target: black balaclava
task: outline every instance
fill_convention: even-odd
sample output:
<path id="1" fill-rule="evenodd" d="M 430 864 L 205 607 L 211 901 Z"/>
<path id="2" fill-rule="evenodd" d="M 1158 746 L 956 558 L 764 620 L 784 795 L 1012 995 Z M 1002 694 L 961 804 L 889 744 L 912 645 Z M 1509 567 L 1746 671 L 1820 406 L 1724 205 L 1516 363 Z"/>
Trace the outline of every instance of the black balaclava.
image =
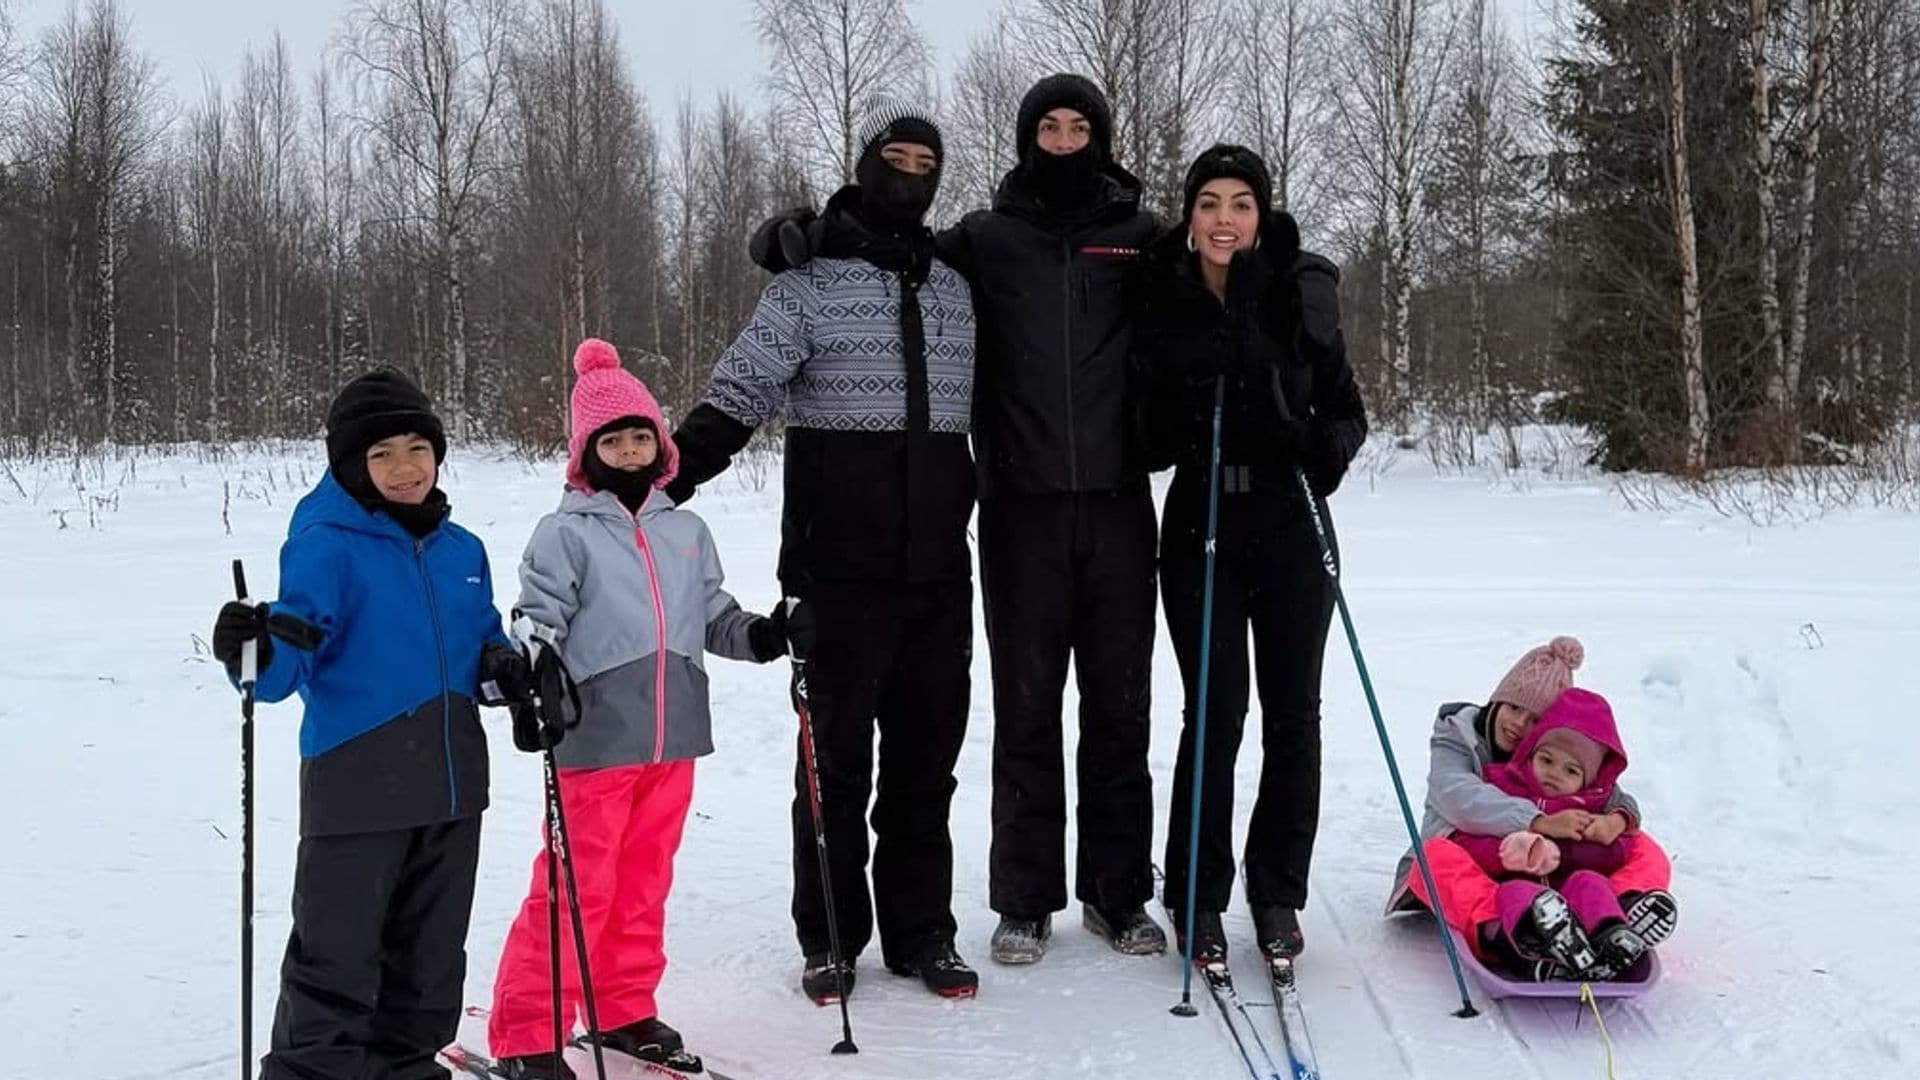
<path id="1" fill-rule="evenodd" d="M 436 468 L 445 460 L 446 440 L 442 423 L 432 412 L 430 399 L 404 374 L 393 369 L 379 369 L 353 379 L 340 390 L 328 409 L 326 442 L 330 468 L 337 483 L 368 511 L 386 514 L 418 539 L 430 534 L 446 519 L 451 506 L 436 485 L 420 505 L 395 503 L 382 496 L 372 481 L 365 460 L 366 451 L 377 442 L 399 435 L 415 434 L 427 439 L 434 448 Z"/>
<path id="2" fill-rule="evenodd" d="M 1064 208 L 1079 206 L 1088 201 L 1099 188 L 1101 175 L 1111 156 L 1111 113 L 1105 97 L 1091 81 L 1078 75 L 1058 74 L 1040 80 L 1024 96 L 1018 112 L 1016 142 L 1022 170 L 1045 205 Z M 1061 108 L 1072 109 L 1089 122 L 1090 138 L 1087 145 L 1074 153 L 1059 156 L 1043 150 L 1037 144 L 1038 125 L 1048 112 Z"/>
<path id="3" fill-rule="evenodd" d="M 862 153 L 855 170 L 855 180 L 860 189 L 862 217 L 870 227 L 883 232 L 902 233 L 920 228 L 937 192 L 944 158 L 942 137 L 936 125 L 920 111 L 894 101 L 882 99 L 875 102 L 862 126 Z M 935 156 L 934 170 L 925 174 L 909 174 L 887 163 L 881 153 L 886 145 L 895 143 L 908 143 L 926 146 Z"/>
<path id="4" fill-rule="evenodd" d="M 639 470 L 629 471 L 611 467 L 600 459 L 597 449 L 598 440 L 606 434 L 627 429 L 638 429 L 653 432 L 657 446 L 660 434 L 651 420 L 637 415 L 618 418 L 596 429 L 588 438 L 582 452 L 582 472 L 594 490 L 612 493 L 630 513 L 637 513 L 654 487 L 664 465 L 664 448 L 657 452 L 653 461 Z"/>

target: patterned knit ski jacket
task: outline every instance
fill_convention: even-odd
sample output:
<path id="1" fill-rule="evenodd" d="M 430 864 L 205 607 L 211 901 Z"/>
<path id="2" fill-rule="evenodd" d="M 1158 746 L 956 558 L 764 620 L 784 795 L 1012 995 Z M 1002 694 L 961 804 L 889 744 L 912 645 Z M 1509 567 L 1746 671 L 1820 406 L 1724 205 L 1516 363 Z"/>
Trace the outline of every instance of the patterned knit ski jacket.
<path id="1" fill-rule="evenodd" d="M 969 578 L 972 567 L 965 535 L 976 484 L 968 442 L 975 358 L 975 318 L 968 287 L 953 269 L 934 258 L 931 234 L 894 237 L 871 232 L 857 217 L 858 188 L 848 187 L 828 202 L 821 255 L 802 268 L 780 274 L 766 287 L 749 323 L 715 364 L 707 399 L 673 435 L 682 455 L 680 475 L 667 492 L 678 500 L 722 470 L 755 430 L 784 412 L 786 448 L 780 577 L 784 588 L 798 596 L 814 581 L 889 581 L 925 583 Z"/>

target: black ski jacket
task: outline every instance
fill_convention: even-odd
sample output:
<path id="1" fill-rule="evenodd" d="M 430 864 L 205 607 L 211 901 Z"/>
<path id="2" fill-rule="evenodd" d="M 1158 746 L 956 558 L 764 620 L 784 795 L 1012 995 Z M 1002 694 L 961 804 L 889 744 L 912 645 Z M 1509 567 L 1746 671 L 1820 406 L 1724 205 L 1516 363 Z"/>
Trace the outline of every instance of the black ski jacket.
<path id="1" fill-rule="evenodd" d="M 1275 212 L 1262 227 L 1260 247 L 1237 256 L 1230 270 L 1225 305 L 1206 288 L 1181 224 L 1154 243 L 1137 295 L 1135 377 L 1144 390 L 1136 396 L 1135 437 L 1152 468 L 1209 469 L 1216 376 L 1227 380 L 1220 438 L 1224 489 L 1297 494 L 1296 469 L 1304 468 L 1315 494 L 1324 498 L 1336 489 L 1368 433 L 1364 405 L 1347 356 L 1339 321 L 1336 267 L 1323 257 L 1300 250 L 1298 228 L 1285 212 Z M 1288 421 L 1306 423 L 1304 446 L 1282 450 L 1275 435 Z"/>
<path id="2" fill-rule="evenodd" d="M 1141 183 L 1118 166 L 1109 165 L 1098 195 L 1082 209 L 1067 215 L 1043 206 L 1017 167 L 1004 178 L 992 209 L 973 212 L 937 237 L 939 255 L 972 283 L 978 322 L 975 445 L 985 499 L 997 492 L 1032 494 L 1117 490 L 1143 479 L 1146 467 L 1129 440 L 1130 275 L 1135 274 L 1158 225 L 1140 206 Z"/>

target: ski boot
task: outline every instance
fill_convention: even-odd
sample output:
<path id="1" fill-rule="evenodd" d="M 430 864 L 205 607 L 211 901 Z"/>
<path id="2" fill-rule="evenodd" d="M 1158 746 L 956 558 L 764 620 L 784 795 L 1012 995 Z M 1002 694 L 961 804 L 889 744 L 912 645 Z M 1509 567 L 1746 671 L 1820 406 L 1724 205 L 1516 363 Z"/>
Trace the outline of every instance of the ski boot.
<path id="1" fill-rule="evenodd" d="M 600 1033 L 597 1040 L 602 1048 L 680 1073 L 696 1075 L 704 1071 L 700 1058 L 686 1051 L 681 1034 L 655 1017 L 651 1017 Z"/>
<path id="2" fill-rule="evenodd" d="M 1281 905 L 1251 905 L 1256 937 L 1261 951 L 1270 964 L 1278 959 L 1292 959 L 1304 952 L 1304 939 L 1295 910 Z"/>
<path id="3" fill-rule="evenodd" d="M 1166 952 L 1166 934 L 1140 906 L 1105 913 L 1091 904 L 1083 904 L 1083 925 L 1090 931 L 1107 941 L 1114 950 L 1126 955 L 1156 955 Z"/>
<path id="4" fill-rule="evenodd" d="M 990 958 L 999 964 L 1020 965 L 1035 963 L 1043 957 L 1050 941 L 1051 925 L 1050 915 L 1033 920 L 1004 915 L 990 938 Z"/>
<path id="5" fill-rule="evenodd" d="M 856 981 L 855 964 L 848 959 L 835 964 L 827 952 L 807 955 L 801 979 L 802 992 L 817 1005 L 826 1006 L 836 1004 L 844 997 L 850 996 Z"/>
<path id="6" fill-rule="evenodd" d="M 910 960 L 899 962 L 889 961 L 886 966 L 891 973 L 904 977 L 918 977 L 932 991 L 942 997 L 959 999 L 975 997 L 978 989 L 978 975 L 958 954 L 951 940 L 943 939 L 929 944 Z"/>
<path id="7" fill-rule="evenodd" d="M 1627 923 L 1643 939 L 1649 949 L 1656 947 L 1672 936 L 1677 923 L 1677 903 L 1671 894 L 1664 890 L 1625 893 L 1621 898 Z"/>
<path id="8" fill-rule="evenodd" d="M 1192 961 L 1196 966 L 1204 968 L 1216 964 L 1224 965 L 1227 959 L 1227 941 L 1220 912 L 1195 912 L 1193 930 Z M 1174 924 L 1177 944 L 1184 954 L 1188 946 L 1183 916 L 1170 910 L 1168 915 Z"/>
<path id="9" fill-rule="evenodd" d="M 576 1080 L 576 1075 L 558 1053 L 543 1053 L 531 1055 L 501 1058 L 494 1061 L 489 1071 L 503 1080 Z"/>
<path id="10" fill-rule="evenodd" d="M 1527 909 L 1509 932 L 1512 943 L 1521 956 L 1531 961 L 1551 960 L 1577 977 L 1584 977 L 1598 960 L 1593 946 L 1571 913 L 1564 898 L 1556 890 L 1544 889 L 1535 896 Z"/>

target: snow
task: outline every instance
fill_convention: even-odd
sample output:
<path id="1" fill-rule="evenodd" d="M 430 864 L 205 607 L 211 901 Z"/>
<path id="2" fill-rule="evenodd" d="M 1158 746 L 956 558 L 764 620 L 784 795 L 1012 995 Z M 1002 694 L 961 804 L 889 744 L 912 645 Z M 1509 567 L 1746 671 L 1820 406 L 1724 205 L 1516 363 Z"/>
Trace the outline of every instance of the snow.
<path id="1" fill-rule="evenodd" d="M 1633 511 L 1598 477 L 1532 475 L 1523 482 L 1442 475 L 1403 453 L 1358 473 L 1334 501 L 1356 625 L 1413 799 L 1419 800 L 1426 734 L 1438 702 L 1482 697 L 1517 654 L 1556 633 L 1576 633 L 1588 647 L 1581 681 L 1613 699 L 1633 763 L 1625 778 L 1674 858 L 1682 915 L 1663 983 L 1638 1001 L 1603 1005 L 1618 1077 L 1780 1077 L 1809 1066 L 1855 1078 L 1910 1076 L 1920 1065 L 1920 994 L 1908 976 L 1920 951 L 1914 896 L 1920 696 L 1908 679 L 1920 647 L 1920 550 L 1914 516 L 1865 509 L 1764 529 L 1695 509 Z M 322 465 L 318 445 L 12 462 L 0 471 L 0 799 L 0 1027 L 36 1075 L 117 1079 L 231 1077 L 237 1043 L 238 704 L 202 644 L 239 556 L 258 595 L 272 596 L 287 513 Z M 986 649 L 976 647 L 974 708 L 953 815 L 961 950 L 983 968 L 978 1000 L 941 1002 L 865 957 L 853 1014 L 859 1057 L 829 1057 L 839 1018 L 801 999 L 788 913 L 788 796 L 793 728 L 782 668 L 712 661 L 718 753 L 703 762 L 670 914 L 664 1013 L 717 1068 L 739 1078 L 1233 1078 L 1244 1073 L 1210 1007 L 1195 1021 L 1170 1017 L 1182 974 L 1173 959 L 1120 958 L 1078 928 L 1077 909 L 1057 917 L 1053 952 L 1036 968 L 1000 969 L 986 961 L 990 718 Z M 1326 668 L 1324 812 L 1299 980 L 1327 1078 L 1604 1076 L 1606 1049 L 1591 1019 L 1572 1003 L 1505 1003 L 1464 1021 L 1431 924 L 1378 915 L 1405 834 L 1350 657 L 1336 625 Z M 513 752 L 502 714 L 491 719 L 496 767 L 470 944 L 468 1000 L 482 1004 L 537 842 L 540 782 L 536 759 Z M 264 1048 L 285 932 L 295 839 L 296 705 L 259 712 L 255 1047 Z M 517 552 L 558 492 L 557 462 L 458 453 L 444 481 L 459 519 L 489 544 L 503 607 L 511 603 Z M 717 535 L 733 589 L 750 608 L 773 601 L 778 488 L 724 479 L 694 504 Z M 1162 829 L 1177 730 L 1178 678 L 1163 635 L 1156 667 L 1153 760 Z M 1241 753 L 1241 791 L 1252 790 L 1259 754 Z M 1242 954 L 1252 951 L 1243 911 L 1228 920 Z M 1242 992 L 1265 996 L 1248 964 Z"/>

